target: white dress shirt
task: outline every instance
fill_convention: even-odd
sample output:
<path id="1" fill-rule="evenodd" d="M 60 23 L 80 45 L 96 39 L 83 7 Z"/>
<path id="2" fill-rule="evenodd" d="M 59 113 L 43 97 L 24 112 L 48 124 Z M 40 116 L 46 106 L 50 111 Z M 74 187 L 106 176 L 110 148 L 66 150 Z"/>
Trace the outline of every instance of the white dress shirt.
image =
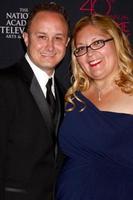
<path id="1" fill-rule="evenodd" d="M 46 90 L 46 85 L 48 81 L 49 78 L 52 78 L 52 86 L 51 90 L 52 90 L 54 96 L 55 96 L 54 83 L 54 76 L 55 70 L 52 75 L 53 76 L 48 76 L 47 73 L 40 68 L 38 67 L 32 62 L 27 53 L 26 52 L 25 57 L 26 59 L 33 71 L 36 77 L 43 92 L 43 93 L 45 96 L 46 98 L 46 92 L 47 88 Z"/>

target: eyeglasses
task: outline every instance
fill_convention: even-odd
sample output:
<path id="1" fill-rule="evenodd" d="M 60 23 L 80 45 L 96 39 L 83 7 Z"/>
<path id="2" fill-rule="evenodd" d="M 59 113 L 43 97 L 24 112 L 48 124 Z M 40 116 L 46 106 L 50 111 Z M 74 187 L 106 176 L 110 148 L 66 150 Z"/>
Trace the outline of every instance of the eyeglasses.
<path id="1" fill-rule="evenodd" d="M 92 43 L 88 46 L 81 46 L 75 49 L 74 52 L 73 52 L 76 57 L 79 57 L 87 53 L 89 48 L 93 50 L 97 50 L 105 46 L 105 43 L 109 41 L 113 40 L 113 38 L 110 38 L 106 40 L 97 40 Z"/>

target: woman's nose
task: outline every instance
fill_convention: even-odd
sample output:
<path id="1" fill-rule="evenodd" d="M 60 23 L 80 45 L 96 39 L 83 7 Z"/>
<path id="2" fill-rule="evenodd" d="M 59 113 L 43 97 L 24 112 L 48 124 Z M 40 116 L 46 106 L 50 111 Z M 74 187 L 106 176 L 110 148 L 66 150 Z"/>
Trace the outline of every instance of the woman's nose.
<path id="1" fill-rule="evenodd" d="M 89 47 L 87 49 L 87 53 L 85 53 L 89 56 L 92 56 L 90 55 L 94 54 L 95 50 L 94 50 Z"/>

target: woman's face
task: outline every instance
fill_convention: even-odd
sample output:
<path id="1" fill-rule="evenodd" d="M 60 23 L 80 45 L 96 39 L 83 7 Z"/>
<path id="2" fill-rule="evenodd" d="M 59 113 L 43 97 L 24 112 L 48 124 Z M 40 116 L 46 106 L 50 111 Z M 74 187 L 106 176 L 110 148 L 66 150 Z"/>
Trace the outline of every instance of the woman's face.
<path id="1" fill-rule="evenodd" d="M 104 79 L 110 76 L 111 77 L 116 76 L 117 73 L 118 75 L 118 60 L 116 50 L 113 39 L 108 41 L 107 41 L 103 47 L 96 50 L 92 50 L 89 46 L 87 53 L 81 56 L 77 57 L 77 60 L 80 65 L 87 75 L 94 80 L 99 80 Z M 95 49 L 95 46 L 100 45 L 99 42 L 95 42 L 95 41 L 111 39 L 111 36 L 103 32 L 103 31 L 92 25 L 87 25 L 78 32 L 75 39 L 76 48 L 82 47 L 81 48 L 82 51 L 83 47 L 84 46 L 88 46 L 92 44 L 94 42 L 93 46 Z"/>

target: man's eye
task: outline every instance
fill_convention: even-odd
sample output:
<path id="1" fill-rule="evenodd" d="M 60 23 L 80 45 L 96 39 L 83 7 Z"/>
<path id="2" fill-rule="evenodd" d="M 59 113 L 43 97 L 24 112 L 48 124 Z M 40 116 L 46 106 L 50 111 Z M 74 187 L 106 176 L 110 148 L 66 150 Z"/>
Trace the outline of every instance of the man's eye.
<path id="1" fill-rule="evenodd" d="M 55 40 L 60 41 L 64 40 L 63 39 L 63 37 L 57 37 L 59 36 L 55 37 Z"/>
<path id="2" fill-rule="evenodd" d="M 39 40 L 40 39 L 44 39 L 43 40 L 47 39 L 47 37 L 43 35 L 38 35 Z"/>

